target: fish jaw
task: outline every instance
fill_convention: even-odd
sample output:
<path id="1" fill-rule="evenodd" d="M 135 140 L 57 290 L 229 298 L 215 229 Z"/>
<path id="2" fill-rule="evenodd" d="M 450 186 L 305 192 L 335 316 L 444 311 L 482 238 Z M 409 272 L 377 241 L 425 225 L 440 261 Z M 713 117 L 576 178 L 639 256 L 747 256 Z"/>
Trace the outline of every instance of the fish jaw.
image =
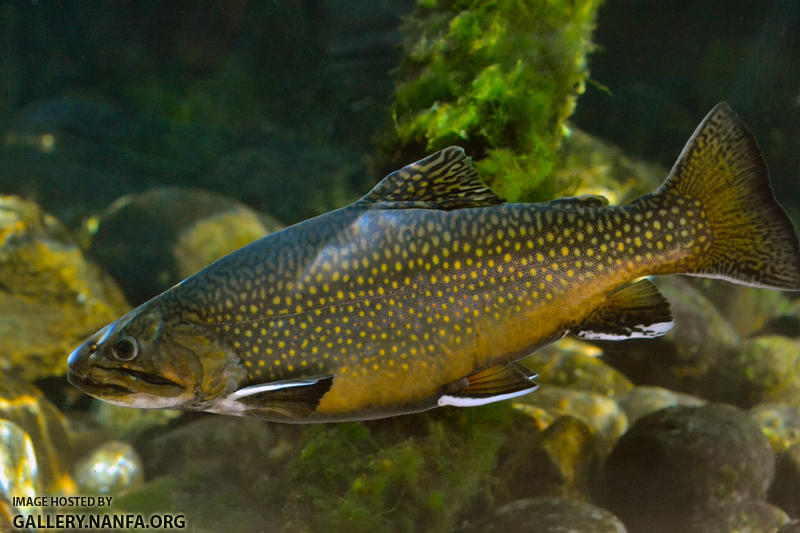
<path id="1" fill-rule="evenodd" d="M 163 408 L 200 410 L 239 387 L 246 376 L 238 356 L 229 352 L 213 333 L 197 321 L 183 317 L 167 317 L 161 302 L 157 300 L 140 307 L 94 334 L 70 354 L 68 361 L 68 380 L 78 389 L 96 398 L 116 405 L 140 408 Z M 124 338 L 135 339 L 138 354 L 128 360 L 121 360 L 115 356 L 115 344 Z"/>
<path id="2" fill-rule="evenodd" d="M 113 332 L 116 325 L 116 321 L 102 329 L 73 351 L 68 358 L 68 381 L 78 389 L 94 397 L 116 405 L 136 407 L 168 408 L 180 405 L 185 388 L 178 383 L 164 377 L 131 369 L 104 364 L 99 360 L 98 349 Z"/>

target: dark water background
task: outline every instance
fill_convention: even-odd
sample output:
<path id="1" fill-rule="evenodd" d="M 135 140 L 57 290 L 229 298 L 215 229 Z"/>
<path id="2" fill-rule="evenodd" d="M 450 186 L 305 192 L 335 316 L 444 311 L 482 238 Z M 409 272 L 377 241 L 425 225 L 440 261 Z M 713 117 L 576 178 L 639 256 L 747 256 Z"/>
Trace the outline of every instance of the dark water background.
<path id="1" fill-rule="evenodd" d="M 393 71 L 401 55 L 399 22 L 413 7 L 413 2 L 306 2 L 4 2 L 2 6 L 2 69 L 0 73 L 0 122 L 10 131 L 60 127 L 77 143 L 65 167 L 56 172 L 33 154 L 2 154 L 1 190 L 34 197 L 71 224 L 122 194 L 164 184 L 192 184 L 234 196 L 289 223 L 351 199 L 377 180 L 368 165 L 375 137 L 389 122 Z M 600 8 L 596 33 L 597 51 L 589 58 L 593 82 L 581 98 L 573 121 L 582 128 L 620 145 L 627 153 L 670 166 L 688 134 L 713 104 L 726 99 L 743 117 L 763 144 L 778 196 L 796 210 L 800 159 L 796 145 L 800 112 L 800 5 L 792 1 L 646 2 L 615 0 Z M 335 200 L 311 205 L 293 197 L 330 188 L 342 193 Z M 229 156 L 249 150 L 250 159 Z"/>

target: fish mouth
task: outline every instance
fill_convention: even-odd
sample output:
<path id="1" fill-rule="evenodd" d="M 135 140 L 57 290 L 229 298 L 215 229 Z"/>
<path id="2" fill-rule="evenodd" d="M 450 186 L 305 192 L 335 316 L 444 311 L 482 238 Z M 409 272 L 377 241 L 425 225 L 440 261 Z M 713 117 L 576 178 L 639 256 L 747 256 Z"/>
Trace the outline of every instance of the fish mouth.
<path id="1" fill-rule="evenodd" d="M 99 366 L 95 366 L 90 373 L 83 375 L 70 370 L 67 376 L 70 383 L 79 389 L 93 396 L 103 399 L 107 397 L 118 397 L 143 393 L 160 397 L 172 397 L 179 396 L 185 388 L 181 385 L 162 376 L 128 368 L 111 368 Z"/>

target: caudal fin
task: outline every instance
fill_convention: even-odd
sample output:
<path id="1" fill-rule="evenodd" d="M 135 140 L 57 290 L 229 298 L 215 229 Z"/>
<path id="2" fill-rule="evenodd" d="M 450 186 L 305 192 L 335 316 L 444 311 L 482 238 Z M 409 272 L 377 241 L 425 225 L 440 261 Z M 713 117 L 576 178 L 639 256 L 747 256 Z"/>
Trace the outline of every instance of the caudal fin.
<path id="1" fill-rule="evenodd" d="M 797 237 L 791 221 L 777 202 L 769 183 L 768 170 L 755 138 L 728 104 L 723 102 L 715 106 L 699 125 L 679 156 L 667 179 L 651 198 L 660 198 L 666 204 L 675 205 L 672 201 L 682 197 L 681 203 L 689 200 L 703 210 L 710 232 L 710 247 L 687 262 L 689 274 L 718 278 L 749 285 L 790 290 L 800 290 L 800 254 Z"/>

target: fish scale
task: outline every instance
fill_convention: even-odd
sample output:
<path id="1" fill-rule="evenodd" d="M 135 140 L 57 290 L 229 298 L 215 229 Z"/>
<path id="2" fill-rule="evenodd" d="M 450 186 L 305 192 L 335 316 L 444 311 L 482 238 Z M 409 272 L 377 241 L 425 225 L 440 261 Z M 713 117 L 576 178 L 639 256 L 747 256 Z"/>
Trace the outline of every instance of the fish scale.
<path id="1" fill-rule="evenodd" d="M 793 227 L 771 194 L 765 167 L 755 140 L 727 105 L 721 103 L 700 124 L 663 186 L 626 206 L 609 206 L 601 196 L 567 198 L 541 204 L 505 204 L 482 184 L 462 149 L 452 146 L 391 174 L 355 204 L 285 229 L 226 256 L 97 333 L 70 356 L 70 380 L 91 394 L 124 405 L 178 407 L 296 422 L 372 418 L 427 409 L 439 405 L 476 405 L 535 391 L 534 374 L 515 361 L 568 333 L 589 339 L 651 337 L 664 334 L 673 325 L 668 303 L 644 276 L 677 273 L 722 277 L 737 282 L 791 290 L 800 289 L 800 256 Z"/>
<path id="2" fill-rule="evenodd" d="M 690 220 L 661 222 L 669 213 L 653 209 L 605 208 L 606 213 L 577 208 L 554 211 L 523 205 L 508 205 L 492 213 L 485 208 L 419 213 L 400 210 L 388 216 L 368 212 L 358 215 L 342 234 L 333 236 L 321 255 L 316 249 L 305 262 L 296 258 L 295 269 L 276 270 L 264 279 L 275 279 L 270 286 L 240 292 L 230 307 L 238 307 L 239 314 L 214 314 L 214 298 L 203 308 L 203 298 L 192 292 L 190 299 L 209 323 L 225 322 L 219 328 L 243 354 L 252 378 L 288 379 L 296 376 L 307 367 L 325 371 L 340 364 L 339 372 L 365 372 L 379 365 L 408 370 L 408 356 L 436 352 L 441 344 L 458 345 L 473 332 L 473 322 L 490 318 L 497 322 L 506 311 L 514 314 L 574 290 L 572 286 L 600 276 L 606 267 L 626 265 L 633 272 L 607 271 L 613 277 L 630 275 L 691 244 L 696 231 Z M 242 272 L 240 264 L 220 265 L 214 275 L 217 279 L 222 268 Z M 198 286 L 212 288 L 211 281 L 199 275 L 194 281 Z M 303 238 L 294 235 L 294 247 L 303 248 Z M 415 335 L 421 329 L 432 329 L 436 335 Z M 269 263 L 266 257 L 249 258 L 259 264 Z M 429 241 L 428 234 L 439 236 L 438 245 Z M 395 235 L 391 230 L 397 226 L 407 229 Z M 366 250 L 384 250 L 370 255 Z"/>

